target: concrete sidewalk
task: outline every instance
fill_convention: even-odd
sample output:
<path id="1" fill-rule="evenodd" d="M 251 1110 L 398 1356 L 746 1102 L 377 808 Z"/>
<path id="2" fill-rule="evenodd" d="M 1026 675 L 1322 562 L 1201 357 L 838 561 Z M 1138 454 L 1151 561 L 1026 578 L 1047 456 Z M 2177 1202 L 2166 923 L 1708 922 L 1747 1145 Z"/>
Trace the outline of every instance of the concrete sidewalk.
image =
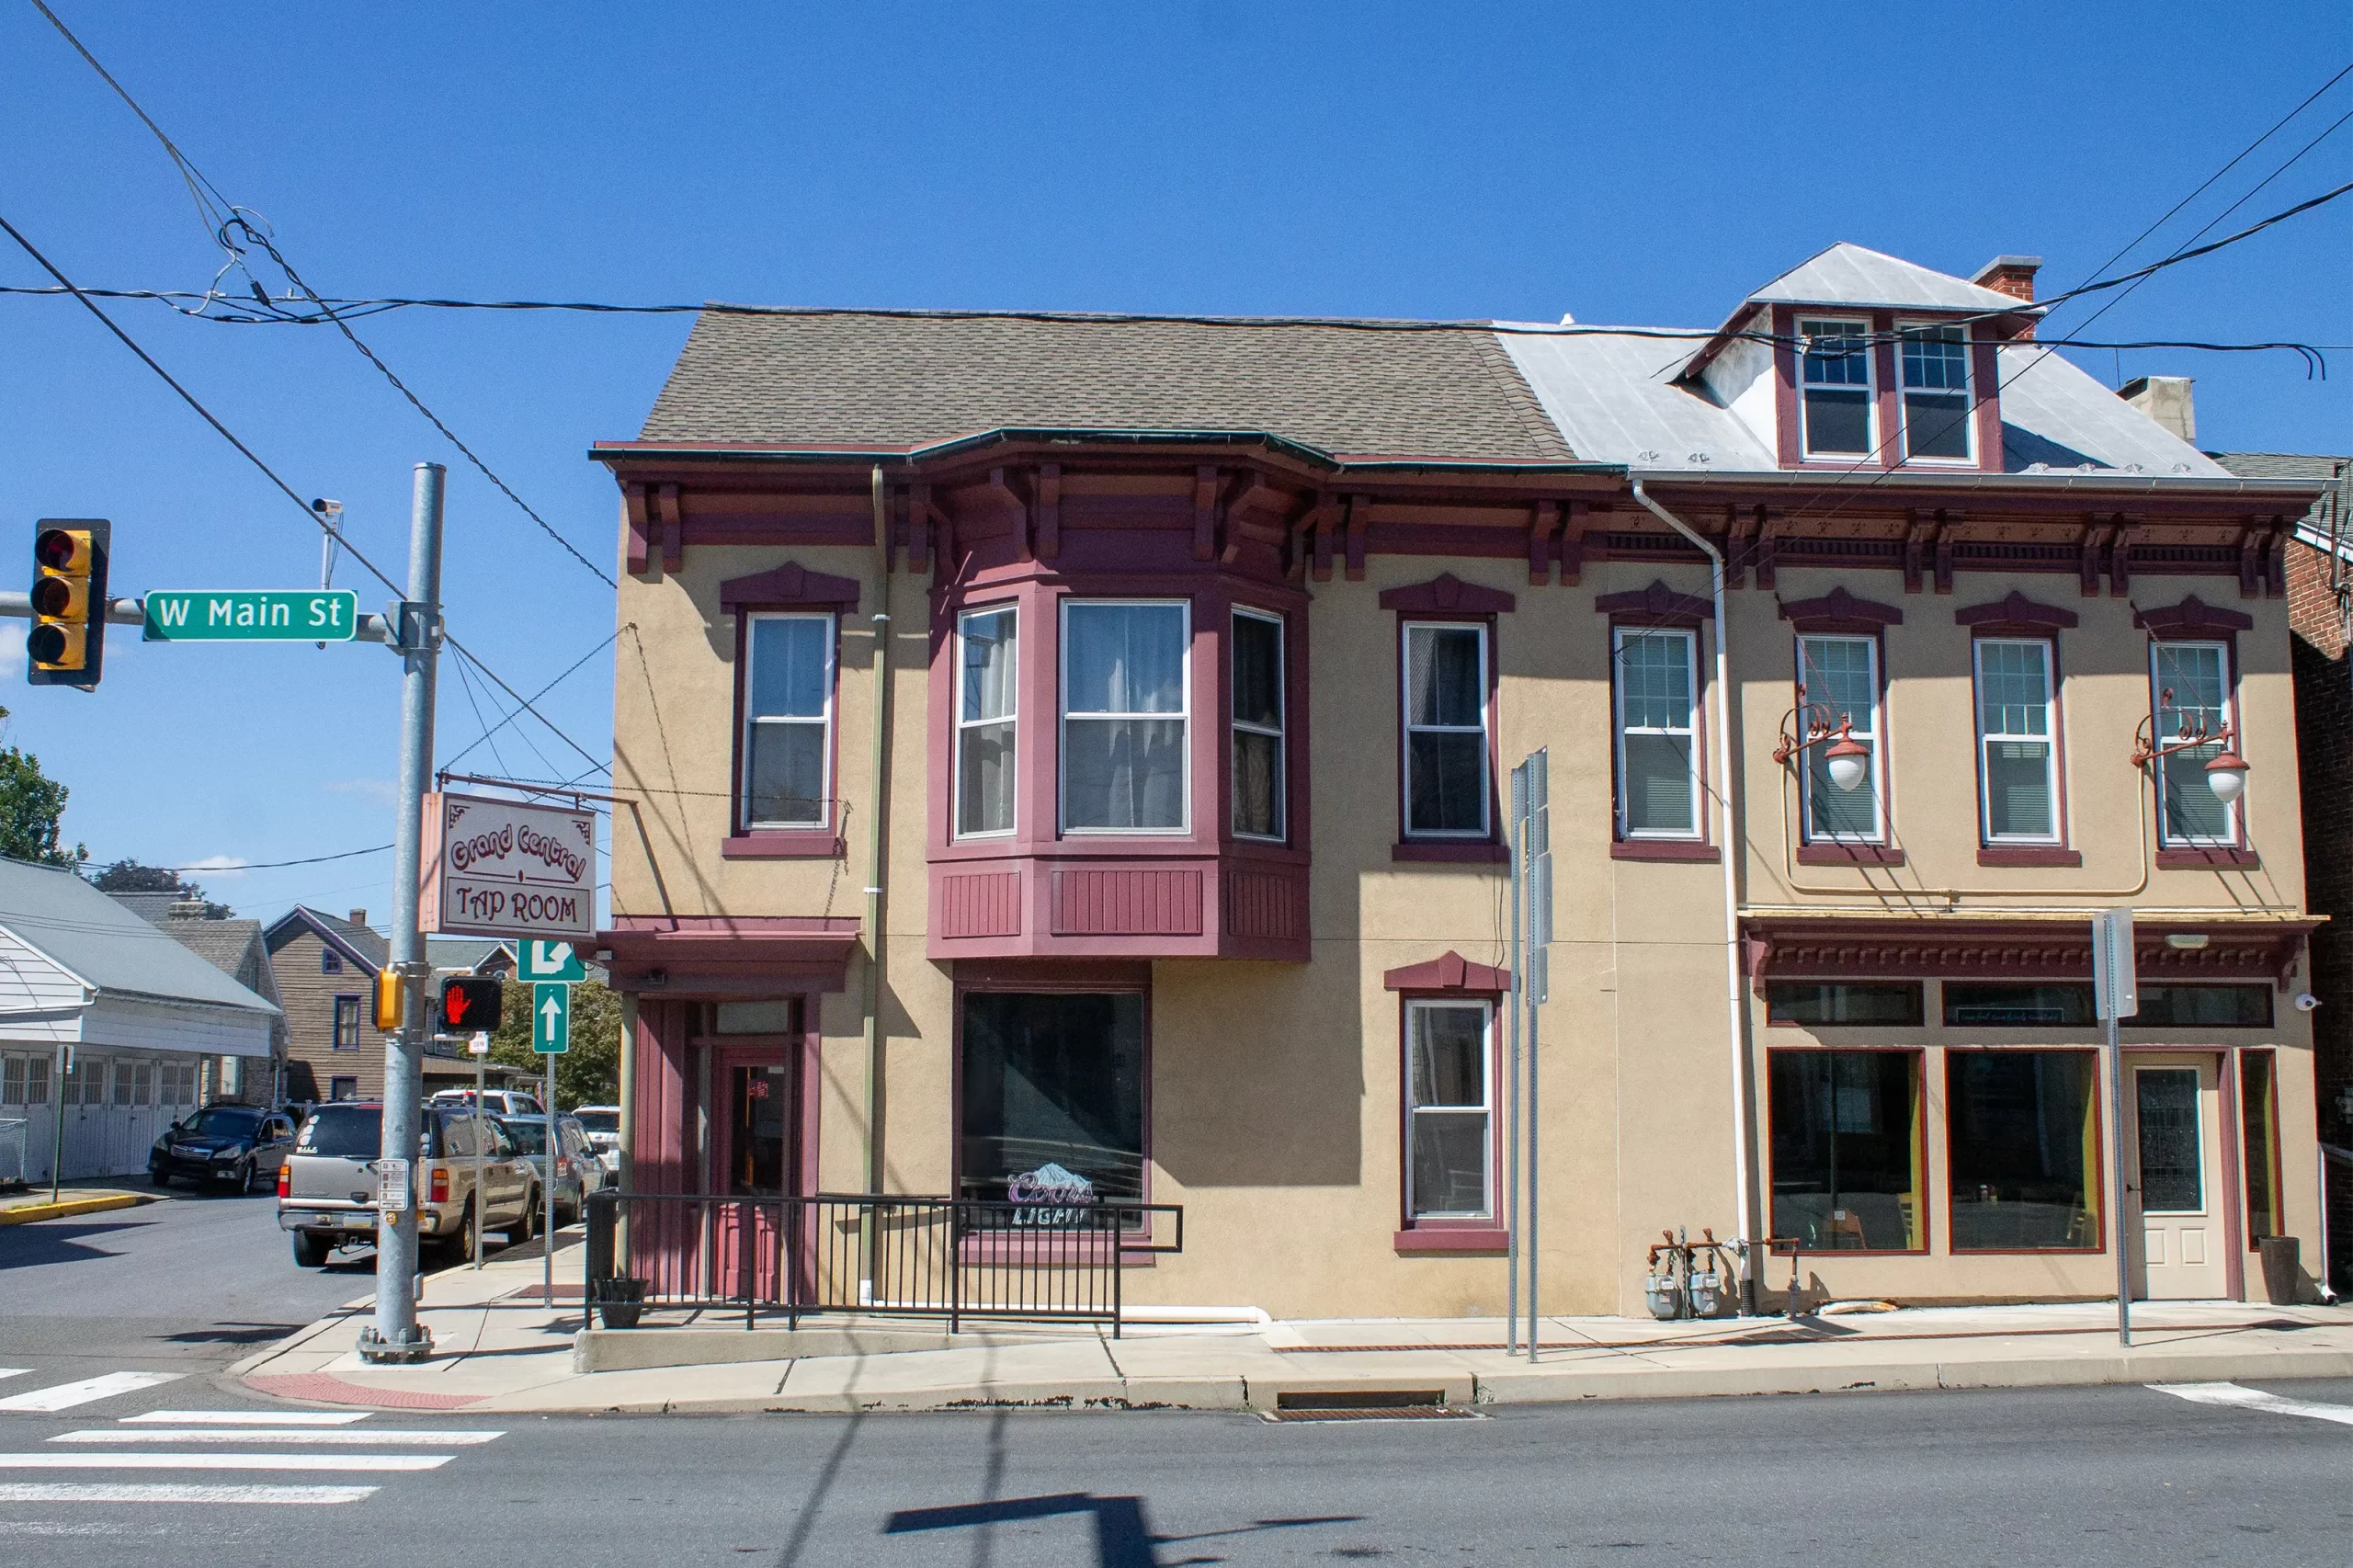
<path id="1" fill-rule="evenodd" d="M 819 1411 L 913 1411 L 989 1407 L 1267 1410 L 1288 1396 L 1411 1394 L 1453 1404 L 1858 1391 L 2353 1377 L 2353 1310 L 2202 1302 L 2137 1304 L 2133 1348 L 2117 1346 L 2112 1304 L 1926 1309 L 1813 1317 L 1672 1323 L 1597 1318 L 1545 1318 L 1538 1361 L 1506 1353 L 1499 1319 L 1289 1322 L 1255 1325 L 1139 1325 L 1115 1340 L 1107 1330 L 997 1325 L 950 1338 L 937 1323 L 805 1322 L 797 1342 L 764 1326 L 756 1343 L 799 1350 L 760 1360 L 585 1371 L 577 1280 L 560 1278 L 554 1308 L 543 1304 L 534 1255 L 430 1276 L 419 1309 L 438 1353 L 418 1367 L 369 1367 L 352 1349 L 373 1302 L 361 1300 L 230 1369 L 254 1392 L 290 1400 L 387 1409 L 522 1413 Z M 649 1312 L 648 1327 L 588 1342 L 630 1338 L 642 1358 L 661 1324 L 744 1335 L 740 1318 Z"/>

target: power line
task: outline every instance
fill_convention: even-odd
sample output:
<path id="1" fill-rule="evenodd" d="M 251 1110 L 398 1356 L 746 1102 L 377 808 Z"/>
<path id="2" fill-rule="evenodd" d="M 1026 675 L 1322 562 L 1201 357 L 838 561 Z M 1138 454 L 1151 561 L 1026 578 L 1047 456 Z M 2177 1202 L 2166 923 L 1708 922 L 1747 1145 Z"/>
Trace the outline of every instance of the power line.
<path id="1" fill-rule="evenodd" d="M 533 694 L 533 700 L 539 699 L 616 641 L 621 631 L 618 630 Z M 486 726 L 483 734 L 462 750 L 441 765 L 443 770 L 452 768 L 477 746 L 491 740 L 492 735 L 513 721 L 522 710 L 518 709 L 508 713 L 494 725 Z M 633 622 L 621 630 L 635 631 Z M 492 747 L 494 757 L 497 755 L 494 742 Z"/>
<path id="2" fill-rule="evenodd" d="M 142 869 L 175 874 L 228 874 L 257 869 L 278 869 L 331 862 L 389 851 L 394 846 L 391 843 L 365 848 L 319 856 L 269 862 L 240 862 L 233 864 L 195 865 L 170 867 L 148 867 L 142 864 Z"/>

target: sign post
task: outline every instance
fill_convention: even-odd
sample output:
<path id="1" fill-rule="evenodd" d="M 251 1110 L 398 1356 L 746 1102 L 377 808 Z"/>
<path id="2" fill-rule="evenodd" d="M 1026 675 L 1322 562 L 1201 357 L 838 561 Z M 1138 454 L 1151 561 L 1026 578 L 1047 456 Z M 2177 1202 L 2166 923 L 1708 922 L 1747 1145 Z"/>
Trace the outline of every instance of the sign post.
<path id="1" fill-rule="evenodd" d="M 2125 1085 L 2120 1054 L 2120 1018 L 2138 1013 L 2132 908 L 2118 907 L 2098 912 L 2093 918 L 2092 942 L 2096 1011 L 2104 1023 L 2112 1127 L 2109 1204 L 2114 1215 L 2113 1233 L 2117 1277 L 2118 1333 L 2120 1345 L 2129 1348 L 2131 1285 L 2130 1231 L 2131 1221 L 2126 1206 Z"/>
<path id="2" fill-rule="evenodd" d="M 556 1117 L 555 1058 L 568 1050 L 571 983 L 540 981 L 532 984 L 532 1035 L 534 1051 L 542 1055 L 545 1073 L 542 1106 L 545 1126 L 543 1199 L 545 1209 L 543 1230 L 543 1306 L 552 1310 L 552 1256 L 555 1223 L 555 1189 L 560 1146 Z M 521 948 L 543 949 L 569 945 L 528 941 Z"/>

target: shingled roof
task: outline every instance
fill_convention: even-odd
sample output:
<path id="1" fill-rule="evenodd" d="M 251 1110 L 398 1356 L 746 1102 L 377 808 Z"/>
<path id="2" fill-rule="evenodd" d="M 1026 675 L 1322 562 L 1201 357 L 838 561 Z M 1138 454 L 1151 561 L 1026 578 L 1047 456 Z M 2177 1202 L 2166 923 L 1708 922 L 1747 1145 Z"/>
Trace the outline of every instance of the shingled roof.
<path id="1" fill-rule="evenodd" d="M 1545 464 L 1577 460 L 1494 336 L 1483 324 L 918 312 L 817 312 L 699 316 L 641 434 L 644 442 L 903 450 L 1004 428 L 1266 433 L 1339 457 Z"/>

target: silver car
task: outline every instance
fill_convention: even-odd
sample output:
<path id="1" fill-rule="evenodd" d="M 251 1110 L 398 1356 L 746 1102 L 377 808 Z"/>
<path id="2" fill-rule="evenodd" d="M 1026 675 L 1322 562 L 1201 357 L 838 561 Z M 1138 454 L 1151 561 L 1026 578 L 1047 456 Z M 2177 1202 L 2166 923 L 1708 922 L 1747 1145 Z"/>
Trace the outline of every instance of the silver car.
<path id="1" fill-rule="evenodd" d="M 376 1244 L 382 1107 L 376 1103 L 341 1102 L 321 1106 L 305 1122 L 278 1172 L 278 1223 L 290 1235 L 297 1266 L 322 1267 L 336 1250 Z M 536 1234 L 540 1187 L 533 1165 L 520 1156 L 492 1118 L 477 1118 L 469 1108 L 434 1106 L 423 1109 L 421 1148 L 411 1176 L 420 1241 L 466 1260 L 473 1256 L 477 1139 L 482 1139 L 482 1229 L 520 1236 Z"/>

